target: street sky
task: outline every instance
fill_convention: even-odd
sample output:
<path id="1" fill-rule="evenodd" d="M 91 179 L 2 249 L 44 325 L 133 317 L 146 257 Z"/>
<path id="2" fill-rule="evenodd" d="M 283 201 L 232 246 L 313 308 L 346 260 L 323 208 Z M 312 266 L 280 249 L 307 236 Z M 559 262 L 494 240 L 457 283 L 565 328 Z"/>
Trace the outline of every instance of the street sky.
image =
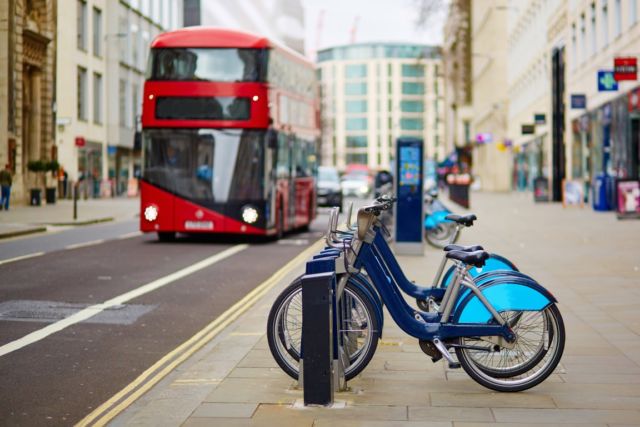
<path id="1" fill-rule="evenodd" d="M 316 49 L 348 44 L 351 40 L 351 31 L 358 16 L 357 28 L 355 38 L 355 42 L 385 41 L 436 44 L 442 44 L 442 30 L 446 15 L 446 7 L 442 7 L 440 11 L 430 19 L 426 28 L 418 29 L 416 23 L 418 8 L 415 0 L 303 0 L 305 11 L 305 33 L 307 54 L 313 58 Z M 322 30 L 318 36 L 318 20 L 323 10 Z"/>

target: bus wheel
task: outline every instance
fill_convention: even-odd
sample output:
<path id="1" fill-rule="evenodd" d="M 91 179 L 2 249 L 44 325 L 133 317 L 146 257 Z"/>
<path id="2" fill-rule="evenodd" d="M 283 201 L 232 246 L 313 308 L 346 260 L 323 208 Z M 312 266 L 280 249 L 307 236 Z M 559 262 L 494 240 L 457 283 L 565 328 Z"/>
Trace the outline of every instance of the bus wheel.
<path id="1" fill-rule="evenodd" d="M 161 242 L 171 242 L 175 240 L 176 234 L 175 232 L 158 232 L 158 240 Z"/>

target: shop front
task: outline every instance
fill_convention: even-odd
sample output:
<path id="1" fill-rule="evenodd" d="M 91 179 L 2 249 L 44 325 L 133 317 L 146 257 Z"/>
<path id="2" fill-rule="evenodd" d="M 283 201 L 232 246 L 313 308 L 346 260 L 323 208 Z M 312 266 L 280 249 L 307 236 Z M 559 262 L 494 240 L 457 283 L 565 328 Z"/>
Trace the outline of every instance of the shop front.
<path id="1" fill-rule="evenodd" d="M 621 180 L 636 180 L 640 178 L 640 86 L 594 109 L 572 121 L 573 138 L 571 154 L 572 170 L 572 179 L 583 181 L 585 186 L 585 197 L 590 199 L 592 207 L 596 210 L 615 210 L 618 204 L 616 184 Z"/>
<path id="2" fill-rule="evenodd" d="M 78 186 L 81 198 L 97 198 L 101 197 L 101 184 L 103 179 L 102 170 L 103 155 L 102 148 L 102 144 L 90 141 L 86 141 L 85 145 L 78 148 Z"/>

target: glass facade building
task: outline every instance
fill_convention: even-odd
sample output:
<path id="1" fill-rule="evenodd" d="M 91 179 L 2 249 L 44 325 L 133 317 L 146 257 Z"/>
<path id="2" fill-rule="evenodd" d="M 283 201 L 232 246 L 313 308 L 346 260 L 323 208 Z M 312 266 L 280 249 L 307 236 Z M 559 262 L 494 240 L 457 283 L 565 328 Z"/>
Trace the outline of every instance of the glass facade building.
<path id="1" fill-rule="evenodd" d="M 370 43 L 336 47 L 323 50 L 318 53 L 318 75 L 321 83 L 322 107 L 322 135 L 321 164 L 335 166 L 342 170 L 350 163 L 365 164 L 374 170 L 391 168 L 395 152 L 395 142 L 398 137 L 408 136 L 422 138 L 425 142 L 425 157 L 435 159 L 444 159 L 445 148 L 442 144 L 444 131 L 443 124 L 444 98 L 437 88 L 442 87 L 440 48 L 435 46 L 391 43 Z"/>

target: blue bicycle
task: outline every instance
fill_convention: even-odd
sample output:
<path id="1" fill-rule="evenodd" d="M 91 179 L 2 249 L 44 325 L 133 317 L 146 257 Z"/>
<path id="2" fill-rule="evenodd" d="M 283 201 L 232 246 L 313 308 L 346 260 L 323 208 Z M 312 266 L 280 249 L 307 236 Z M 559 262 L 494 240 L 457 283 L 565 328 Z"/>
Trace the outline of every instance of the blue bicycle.
<path id="1" fill-rule="evenodd" d="M 324 255 L 336 256 L 336 267 L 344 261 L 346 271 L 341 275 L 338 287 L 346 290 L 338 308 L 341 339 L 345 342 L 349 360 L 358 366 L 351 371 L 361 371 L 374 354 L 381 331 L 381 300 L 386 305 L 394 321 L 407 333 L 419 339 L 420 346 L 434 361 L 444 357 L 452 367 L 462 366 L 473 379 L 487 387 L 501 391 L 520 391 L 534 386 L 549 376 L 561 358 L 565 337 L 563 322 L 552 295 L 528 276 L 516 271 L 485 273 L 474 278 L 468 273 L 472 267 L 481 268 L 489 257 L 488 252 L 452 250 L 446 254 L 447 258 L 456 261 L 456 266 L 451 283 L 444 292 L 436 313 L 428 313 L 411 308 L 402 297 L 397 280 L 388 264 L 389 260 L 376 239 L 382 230 L 376 216 L 392 205 L 384 201 L 358 211 L 357 234 L 343 240 L 345 251 L 325 251 Z M 285 312 L 291 308 L 284 297 L 277 300 L 270 314 L 268 333 L 270 349 L 281 367 L 291 376 L 297 377 L 297 362 L 286 348 L 287 339 L 279 336 L 290 332 L 281 322 L 288 322 L 290 318 Z M 368 280 L 363 280 L 359 273 L 361 269 L 368 271 Z M 450 349 L 454 349 L 459 361 L 453 360 Z M 377 295 L 370 292 L 369 284 L 373 285 Z M 345 372 L 349 380 L 349 366 Z"/>

